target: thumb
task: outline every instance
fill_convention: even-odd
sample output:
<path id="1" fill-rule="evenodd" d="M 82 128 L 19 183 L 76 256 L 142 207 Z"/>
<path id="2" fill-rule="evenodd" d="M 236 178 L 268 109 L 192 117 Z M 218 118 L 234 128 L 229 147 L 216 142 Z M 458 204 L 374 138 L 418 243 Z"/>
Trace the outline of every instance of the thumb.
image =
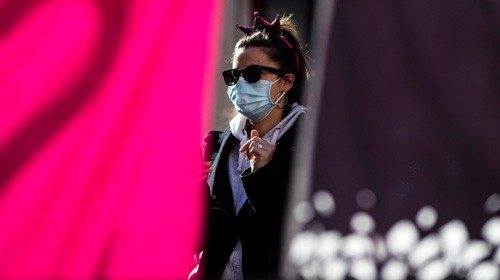
<path id="1" fill-rule="evenodd" d="M 255 137 L 259 137 L 259 134 L 257 130 L 255 129 L 254 128 L 251 132 L 251 138 Z"/>

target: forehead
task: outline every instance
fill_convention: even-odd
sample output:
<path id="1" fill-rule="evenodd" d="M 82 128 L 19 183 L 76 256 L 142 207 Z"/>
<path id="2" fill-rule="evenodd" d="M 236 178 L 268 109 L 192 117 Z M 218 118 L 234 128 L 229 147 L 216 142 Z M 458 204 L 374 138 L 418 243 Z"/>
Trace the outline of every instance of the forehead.
<path id="1" fill-rule="evenodd" d="M 233 60 L 233 68 L 241 69 L 246 67 L 250 65 L 258 65 L 271 67 L 278 68 L 278 64 L 270 59 L 268 55 L 261 48 L 255 47 L 249 47 L 245 48 L 238 48 L 235 53 Z"/>

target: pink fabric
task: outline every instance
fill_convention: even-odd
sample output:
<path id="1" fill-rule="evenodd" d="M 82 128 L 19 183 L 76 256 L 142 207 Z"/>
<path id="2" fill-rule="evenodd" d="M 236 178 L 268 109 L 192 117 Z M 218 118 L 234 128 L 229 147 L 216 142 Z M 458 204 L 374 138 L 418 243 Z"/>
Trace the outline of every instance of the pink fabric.
<path id="1" fill-rule="evenodd" d="M 216 76 L 213 65 L 216 60 L 221 8 L 221 0 L 173 0 L 95 1 L 87 0 L 25 1 L 0 1 L 0 238 L 0 278 L 93 278 L 102 276 L 112 278 L 178 278 L 187 276 L 192 265 L 192 254 L 200 236 L 203 223 L 200 213 L 204 202 L 198 182 L 200 154 L 199 147 L 204 117 L 210 115 L 212 83 Z"/>

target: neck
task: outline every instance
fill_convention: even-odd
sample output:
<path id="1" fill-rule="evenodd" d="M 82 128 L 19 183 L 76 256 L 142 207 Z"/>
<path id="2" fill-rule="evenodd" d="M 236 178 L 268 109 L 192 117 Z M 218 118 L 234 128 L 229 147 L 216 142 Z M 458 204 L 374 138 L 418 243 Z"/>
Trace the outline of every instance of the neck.
<path id="1" fill-rule="evenodd" d="M 268 116 L 261 121 L 259 122 L 251 122 L 252 124 L 252 128 L 257 130 L 259 133 L 260 137 L 262 137 L 266 134 L 282 120 L 284 116 L 284 110 L 277 107 L 274 107 L 274 108 Z"/>

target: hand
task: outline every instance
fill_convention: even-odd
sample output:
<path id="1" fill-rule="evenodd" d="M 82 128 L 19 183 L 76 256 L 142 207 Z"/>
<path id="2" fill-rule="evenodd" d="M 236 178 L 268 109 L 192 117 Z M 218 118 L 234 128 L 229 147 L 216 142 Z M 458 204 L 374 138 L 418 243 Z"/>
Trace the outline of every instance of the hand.
<path id="1" fill-rule="evenodd" d="M 259 134 L 257 130 L 253 129 L 251 132 L 251 139 L 249 140 L 241 147 L 239 151 L 246 154 L 246 159 L 250 160 L 251 170 L 253 172 L 265 165 L 271 160 L 275 150 L 275 145 L 274 145 L 259 137 Z"/>

